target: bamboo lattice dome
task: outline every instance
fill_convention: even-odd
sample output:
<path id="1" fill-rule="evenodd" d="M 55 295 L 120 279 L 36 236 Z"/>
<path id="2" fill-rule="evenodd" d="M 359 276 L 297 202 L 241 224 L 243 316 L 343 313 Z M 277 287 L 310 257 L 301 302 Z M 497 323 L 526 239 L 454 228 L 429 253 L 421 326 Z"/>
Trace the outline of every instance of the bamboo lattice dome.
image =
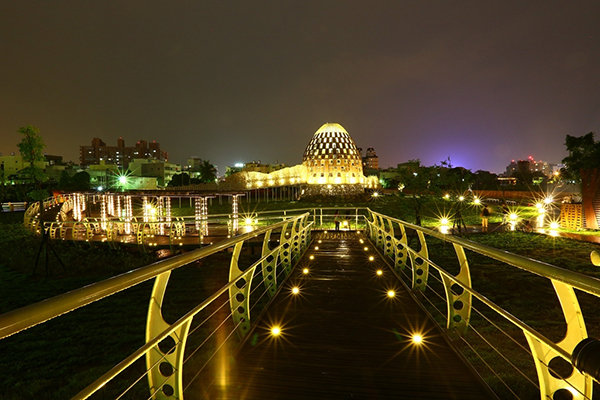
<path id="1" fill-rule="evenodd" d="M 362 160 L 361 155 L 354 141 L 343 127 L 336 123 L 326 123 L 316 132 L 306 148 L 303 157 L 303 163 L 308 169 L 308 178 L 307 180 L 309 184 L 350 184 L 363 183 L 364 177 L 362 174 Z"/>

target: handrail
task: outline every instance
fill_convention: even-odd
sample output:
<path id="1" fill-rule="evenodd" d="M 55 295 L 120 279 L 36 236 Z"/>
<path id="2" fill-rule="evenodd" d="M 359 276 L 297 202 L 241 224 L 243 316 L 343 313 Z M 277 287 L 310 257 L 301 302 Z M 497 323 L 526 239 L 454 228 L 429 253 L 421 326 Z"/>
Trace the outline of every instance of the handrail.
<path id="1" fill-rule="evenodd" d="M 370 216 L 367 222 L 371 239 L 377 247 L 382 248 L 385 256 L 393 260 L 392 271 L 405 284 L 401 273 L 406 266 L 412 271 L 412 290 L 421 292 L 427 299 L 427 289 L 432 287 L 428 285 L 429 267 L 436 268 L 441 278 L 440 283 L 444 286 L 445 296 L 436 293 L 447 305 L 447 329 L 452 331 L 468 344 L 465 335 L 472 325 L 471 311 L 477 311 L 473 305 L 473 298 L 477 299 L 521 331 L 526 338 L 538 375 L 540 395 L 542 399 L 555 398 L 557 393 L 564 392 L 577 393 L 588 400 L 592 398 L 592 381 L 600 379 L 594 368 L 582 371 L 579 364 L 575 370 L 574 355 L 579 345 L 589 340 L 582 311 L 579 305 L 575 288 L 600 298 L 600 279 L 460 238 L 413 224 L 369 210 Z M 566 324 L 566 333 L 563 339 L 555 343 L 474 289 L 471 283 L 471 274 L 467 255 L 465 249 L 549 280 L 552 284 L 560 305 Z M 453 245 L 459 264 L 459 272 L 454 276 L 430 259 L 426 236 L 433 237 Z M 551 365 L 555 360 L 561 358 L 572 364 L 572 373 L 563 376 L 555 371 Z M 413 249 L 407 239 L 406 229 L 416 231 L 419 243 L 419 250 Z M 401 230 L 397 239 L 394 224 Z M 454 289 L 455 284 L 463 290 Z M 410 282 L 411 277 L 404 274 Z"/>
<path id="2" fill-rule="evenodd" d="M 432 229 L 416 225 L 373 211 L 370 211 L 375 215 L 380 216 L 409 228 L 451 243 L 456 244 L 462 247 L 540 276 L 568 284 L 578 289 L 594 295 L 600 296 L 600 279 L 562 268 L 536 260 L 474 242 L 454 236 L 442 233 Z"/>
<path id="3" fill-rule="evenodd" d="M 126 289 L 153 278 L 165 272 L 170 271 L 194 261 L 199 258 L 208 256 L 230 247 L 251 237 L 282 227 L 291 221 L 287 220 L 255 230 L 251 232 L 227 239 L 212 245 L 185 253 L 179 256 L 157 262 L 101 281 L 10 312 L 0 315 L 0 339 L 4 338 L 71 311 Z M 294 220 L 303 218 L 306 214 L 295 217 Z"/>

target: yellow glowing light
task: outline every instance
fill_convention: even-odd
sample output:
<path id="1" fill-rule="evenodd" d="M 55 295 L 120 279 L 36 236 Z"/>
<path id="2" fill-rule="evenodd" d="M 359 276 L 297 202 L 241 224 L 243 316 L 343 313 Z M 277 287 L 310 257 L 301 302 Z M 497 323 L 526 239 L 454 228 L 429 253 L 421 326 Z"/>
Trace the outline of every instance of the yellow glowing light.
<path id="1" fill-rule="evenodd" d="M 368 247 L 364 247 L 364 250 L 367 251 L 368 251 Z"/>
<path id="2" fill-rule="evenodd" d="M 473 202 L 475 203 L 473 204 L 479 205 L 481 202 L 479 198 L 475 197 Z"/>
<path id="3" fill-rule="evenodd" d="M 250 218 L 246 218 L 245 220 L 245 224 L 247 225 L 251 225 L 252 223 L 252 219 Z"/>
<path id="4" fill-rule="evenodd" d="M 315 250 L 319 250 L 319 247 L 317 246 L 315 246 Z"/>
<path id="5" fill-rule="evenodd" d="M 343 221 L 342 225 L 344 226 L 348 226 L 348 221 Z"/>
<path id="6" fill-rule="evenodd" d="M 293 287 L 292 289 L 292 293 L 294 294 L 298 294 L 300 290 L 299 289 L 298 287 Z"/>
<path id="7" fill-rule="evenodd" d="M 460 195 L 462 196 L 459 196 L 459 201 L 464 201 L 465 197 L 464 199 L 464 196 Z"/>
<path id="8" fill-rule="evenodd" d="M 387 293 L 387 296 L 391 298 L 393 298 L 395 296 L 395 292 L 393 290 L 389 290 Z"/>
<path id="9" fill-rule="evenodd" d="M 440 222 L 441 224 L 441 225 L 445 226 L 449 224 L 449 219 L 447 218 L 441 218 Z"/>
<path id="10" fill-rule="evenodd" d="M 383 274 L 383 271 L 381 270 L 377 270 L 376 273 L 379 277 L 380 276 Z"/>
<path id="11" fill-rule="evenodd" d="M 518 219 L 518 215 L 515 213 L 511 213 L 509 217 L 511 221 L 512 219 L 513 221 Z"/>
<path id="12" fill-rule="evenodd" d="M 551 196 L 549 196 L 545 198 L 544 201 L 545 204 L 551 204 L 553 201 L 553 197 Z"/>
<path id="13" fill-rule="evenodd" d="M 329 233 L 327 232 L 329 231 L 324 231 L 325 234 Z"/>
<path id="14" fill-rule="evenodd" d="M 273 336 L 277 336 L 280 335 L 281 331 L 280 327 L 279 327 L 276 326 L 271 328 L 271 333 Z"/>
<path id="15" fill-rule="evenodd" d="M 369 259 L 369 261 L 374 261 L 374 257 L 372 256 L 370 256 Z"/>
<path id="16" fill-rule="evenodd" d="M 412 342 L 415 344 L 421 344 L 423 342 L 423 338 L 422 335 L 418 334 L 414 334 L 412 337 Z"/>
<path id="17" fill-rule="evenodd" d="M 364 241 L 365 240 L 361 239 L 359 240 L 362 245 L 364 242 Z"/>
<path id="18" fill-rule="evenodd" d="M 449 199 L 450 197 L 450 195 L 449 194 L 445 194 L 444 197 L 445 199 Z"/>
<path id="19" fill-rule="evenodd" d="M 322 244 L 322 240 L 318 240 L 319 245 L 321 242 Z"/>
<path id="20" fill-rule="evenodd" d="M 303 274 L 308 274 L 309 273 L 309 269 L 308 268 L 304 268 L 303 270 Z"/>
<path id="21" fill-rule="evenodd" d="M 559 229 L 559 223 L 557 222 L 551 222 L 550 227 L 551 229 L 555 230 Z"/>
<path id="22" fill-rule="evenodd" d="M 535 204 L 536 208 L 541 209 L 543 206 L 543 204 L 539 202 Z"/>
<path id="23" fill-rule="evenodd" d="M 314 260 L 314 255 L 310 255 L 309 258 L 310 260 Z"/>
<path id="24" fill-rule="evenodd" d="M 374 197 L 378 197 L 379 193 L 378 195 L 378 192 L 375 192 L 371 195 Z"/>

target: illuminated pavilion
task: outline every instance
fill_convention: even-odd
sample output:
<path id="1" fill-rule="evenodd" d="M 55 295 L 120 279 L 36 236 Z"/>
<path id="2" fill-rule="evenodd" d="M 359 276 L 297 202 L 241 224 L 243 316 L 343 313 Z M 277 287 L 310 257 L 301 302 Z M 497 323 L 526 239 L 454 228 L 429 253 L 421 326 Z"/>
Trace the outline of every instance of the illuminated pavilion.
<path id="1" fill-rule="evenodd" d="M 300 184 L 304 186 L 303 195 L 355 195 L 363 193 L 365 188 L 376 188 L 379 180 L 375 176 L 366 178 L 363 174 L 361 155 L 354 141 L 348 133 L 339 123 L 326 123 L 316 131 L 304 152 L 302 164 L 268 173 L 263 173 L 251 171 L 237 173 L 230 176 L 226 181 L 242 189 L 250 189 L 294 185 Z"/>
<path id="2" fill-rule="evenodd" d="M 312 139 L 309 143 L 303 155 L 303 164 L 307 170 L 306 182 L 310 185 L 317 184 L 362 184 L 366 181 L 363 175 L 361 155 L 354 141 L 343 127 L 336 123 L 326 123 L 315 133 Z"/>

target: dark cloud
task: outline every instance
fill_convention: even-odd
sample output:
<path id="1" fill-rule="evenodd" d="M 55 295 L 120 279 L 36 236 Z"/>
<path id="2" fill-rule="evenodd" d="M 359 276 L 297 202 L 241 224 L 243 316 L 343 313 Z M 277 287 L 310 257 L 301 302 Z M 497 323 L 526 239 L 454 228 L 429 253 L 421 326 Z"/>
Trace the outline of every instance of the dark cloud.
<path id="1" fill-rule="evenodd" d="M 564 157 L 564 135 L 581 135 L 597 129 L 600 122 L 600 37 L 597 20 L 600 4 L 595 1 L 462 1 L 458 2 L 422 1 L 200 1 L 89 1 L 5 2 L 0 13 L 0 131 L 2 152 L 16 151 L 17 127 L 31 123 L 41 128 L 50 152 L 77 161 L 79 146 L 98 136 L 113 145 L 121 135 L 129 145 L 140 139 L 157 140 L 170 154 L 172 161 L 182 163 L 192 154 L 216 162 L 221 170 L 237 161 L 252 161 L 298 163 L 312 134 L 325 122 L 338 122 L 346 128 L 360 147 L 375 147 L 383 167 L 419 157 L 429 165 L 450 157 L 454 164 L 500 172 L 511 159 L 532 156 L 556 163 Z"/>

